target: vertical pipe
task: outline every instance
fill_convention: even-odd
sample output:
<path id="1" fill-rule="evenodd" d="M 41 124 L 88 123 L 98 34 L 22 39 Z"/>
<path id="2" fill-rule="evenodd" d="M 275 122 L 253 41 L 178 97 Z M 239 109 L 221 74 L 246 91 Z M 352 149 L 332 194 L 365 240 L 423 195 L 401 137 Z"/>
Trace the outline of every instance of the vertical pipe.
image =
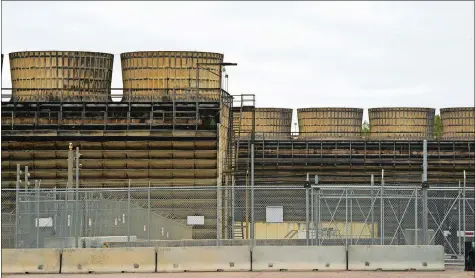
<path id="1" fill-rule="evenodd" d="M 461 187 L 461 183 L 459 179 L 458 188 L 459 186 L 458 195 L 458 231 L 461 231 L 461 212 L 461 194 L 462 196 Z M 462 255 L 461 251 L 462 245 L 462 239 L 459 235 L 458 237 L 458 242 L 459 240 L 458 249 L 458 253 L 460 257 Z"/>
<path id="2" fill-rule="evenodd" d="M 384 245 L 384 169 L 382 169 L 381 174 L 381 181 L 380 200 L 380 243 L 382 245 Z"/>
<path id="3" fill-rule="evenodd" d="M 130 191 L 131 181 L 129 178 L 128 187 L 128 194 L 127 211 L 127 240 L 129 248 L 130 246 L 130 239 L 131 217 L 131 213 L 130 209 L 131 201 L 131 193 Z"/>
<path id="4" fill-rule="evenodd" d="M 425 182 L 427 181 L 428 163 L 427 144 L 427 140 L 423 140 L 423 180 L 421 181 Z"/>
<path id="5" fill-rule="evenodd" d="M 39 248 L 39 229 L 40 221 L 39 223 L 40 215 L 40 187 L 36 180 L 35 179 L 35 184 L 37 195 L 36 214 L 36 227 L 37 225 L 36 232 L 36 248 Z"/>
<path id="6" fill-rule="evenodd" d="M 462 217 L 463 223 L 463 254 L 465 257 L 465 252 L 466 252 L 465 248 L 466 236 L 466 198 L 466 172 L 464 169 L 463 174 L 463 209 L 462 207 L 463 211 Z"/>
<path id="7" fill-rule="evenodd" d="M 150 248 L 150 239 L 151 221 L 151 184 L 149 180 L 148 194 L 147 197 L 147 209 L 148 207 L 147 214 L 147 238 L 149 246 Z"/>
<path id="8" fill-rule="evenodd" d="M 19 231 L 19 227 L 20 211 L 19 203 L 20 199 L 19 200 L 20 188 L 20 164 L 17 164 L 16 184 L 16 201 L 15 214 L 16 218 L 15 223 L 15 248 L 18 248 Z"/>
<path id="9" fill-rule="evenodd" d="M 371 212 L 371 220 L 372 226 L 371 230 L 372 242 L 373 246 L 375 244 L 375 240 L 374 225 L 374 205 L 375 200 L 373 201 L 374 194 L 373 189 L 373 187 L 371 187 L 371 208 L 370 206 Z M 374 186 L 374 174 L 371 174 L 371 186 Z"/>

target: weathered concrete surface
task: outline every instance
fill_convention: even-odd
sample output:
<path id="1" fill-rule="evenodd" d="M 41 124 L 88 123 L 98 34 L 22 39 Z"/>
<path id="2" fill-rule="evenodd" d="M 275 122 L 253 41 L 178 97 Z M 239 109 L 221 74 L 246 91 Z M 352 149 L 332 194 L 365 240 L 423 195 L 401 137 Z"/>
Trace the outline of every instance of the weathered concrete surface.
<path id="1" fill-rule="evenodd" d="M 72 249 L 63 249 L 62 266 L 61 273 L 112 273 L 131 272 L 150 273 L 155 271 L 156 257 L 155 248 L 137 247 L 139 248 L 94 248 Z"/>
<path id="2" fill-rule="evenodd" d="M 411 270 L 436 271 L 445 269 L 444 250 L 443 246 L 427 245 L 371 245 L 364 246 L 354 245 L 348 247 L 348 270 L 374 270 L 397 271 Z"/>
<path id="3" fill-rule="evenodd" d="M 248 246 L 235 246 L 231 247 L 221 246 L 205 246 L 201 247 L 181 247 L 157 248 L 157 272 L 169 272 L 192 271 L 251 271 L 250 258 L 250 251 Z"/>
<path id="4" fill-rule="evenodd" d="M 176 273 L 149 273 L 133 274 L 129 273 L 119 274 L 102 274 L 98 275 L 88 274 L 70 274 L 66 276 L 62 274 L 54 275 L 5 275 L 2 277 L 19 278 L 65 278 L 89 278 L 93 277 L 104 278 L 160 278 L 164 278 L 168 277 L 175 278 L 248 278 L 312 278 L 316 277 L 321 278 L 404 278 L 408 277 L 423 278 L 473 278 L 473 272 L 466 272 L 450 270 L 451 271 L 433 272 L 384 272 L 380 271 L 376 272 L 361 271 L 315 272 L 220 272 L 190 273 L 186 272 Z"/>
<path id="5" fill-rule="evenodd" d="M 1 249 L 2 257 L 2 274 L 21 273 L 60 273 L 60 257 L 61 249 L 56 249 L 42 248 L 40 249 Z"/>
<path id="6" fill-rule="evenodd" d="M 309 271 L 316 270 L 320 271 L 333 270 L 346 270 L 346 251 L 344 246 L 300 246 L 296 247 L 290 246 L 256 246 L 253 251 L 252 255 L 253 263 L 252 267 L 253 271 L 278 271 L 282 270 L 295 271 Z"/>

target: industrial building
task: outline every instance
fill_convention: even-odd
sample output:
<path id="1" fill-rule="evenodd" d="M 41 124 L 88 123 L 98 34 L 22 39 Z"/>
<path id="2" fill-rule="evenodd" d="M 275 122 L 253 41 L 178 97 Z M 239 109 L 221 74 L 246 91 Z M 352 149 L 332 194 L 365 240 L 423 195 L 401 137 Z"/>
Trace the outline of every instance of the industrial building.
<path id="1" fill-rule="evenodd" d="M 251 165 L 251 146 L 254 146 L 254 186 L 303 186 L 307 174 L 318 175 L 321 184 L 369 184 L 371 174 L 376 177 L 375 182 L 379 184 L 381 168 L 385 170 L 385 182 L 389 184 L 421 183 L 422 141 L 427 139 L 429 168 L 428 179 L 429 184 L 457 184 L 466 169 L 468 186 L 475 184 L 475 108 L 441 108 L 443 134 L 441 138 L 434 138 L 434 108 L 369 108 L 371 131 L 368 136 L 361 136 L 363 109 L 339 107 L 297 109 L 299 133 L 292 132 L 292 109 L 255 107 L 254 96 L 232 96 L 222 88 L 224 56 L 218 53 L 174 51 L 146 51 L 121 54 L 123 86 L 123 96 L 114 95 L 111 86 L 114 54 L 70 51 L 29 51 L 9 54 L 12 80 L 11 99 L 2 103 L 2 188 L 15 188 L 17 176 L 17 164 L 28 167 L 31 180 L 41 180 L 41 187 L 66 187 L 68 182 L 68 147 L 70 142 L 81 151 L 80 187 L 192 187 L 248 185 Z M 197 207 L 214 207 L 217 200 L 229 201 L 231 192 L 204 191 L 199 193 L 183 192 L 162 196 L 153 196 L 152 206 L 174 211 L 174 218 L 182 220 L 194 213 Z M 210 210 L 205 216 L 205 225 L 193 227 L 192 238 L 215 238 L 217 229 L 216 211 Z M 223 229 L 222 238 L 236 237 L 227 229 Z M 236 222 L 244 223 L 244 215 L 236 213 Z M 304 212 L 295 212 L 294 220 L 301 220 Z M 230 226 L 228 211 L 223 225 Z M 138 194 L 133 198 L 139 202 L 144 197 Z M 238 194 L 236 198 L 246 198 Z"/>

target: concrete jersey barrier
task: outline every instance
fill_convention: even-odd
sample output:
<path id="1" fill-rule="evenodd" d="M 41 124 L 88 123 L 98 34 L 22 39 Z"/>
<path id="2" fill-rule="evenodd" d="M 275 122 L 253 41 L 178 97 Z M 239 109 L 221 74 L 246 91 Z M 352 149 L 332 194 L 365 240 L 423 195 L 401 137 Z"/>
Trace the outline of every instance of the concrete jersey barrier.
<path id="1" fill-rule="evenodd" d="M 252 267 L 253 271 L 277 271 L 281 270 L 298 271 L 310 271 L 317 270 L 321 271 L 330 270 L 346 270 L 346 251 L 344 246 L 257 246 L 253 248 L 252 257 L 253 262 Z"/>
<path id="2" fill-rule="evenodd" d="M 204 246 L 202 247 L 161 247 L 157 249 L 157 272 L 170 272 L 193 271 L 251 271 L 250 260 L 250 251 L 248 246 Z"/>
<path id="3" fill-rule="evenodd" d="M 363 246 L 351 245 L 348 250 L 348 270 L 429 270 L 427 271 L 441 270 L 445 270 L 444 251 L 443 246 L 429 245 L 394 245 L 390 246 L 376 245 L 369 245 Z"/>
<path id="4" fill-rule="evenodd" d="M 40 248 L 42 249 L 2 249 L 2 274 L 11 274 L 30 273 L 35 274 L 39 273 L 52 274 L 60 274 L 60 259 L 61 249 Z"/>
<path id="5" fill-rule="evenodd" d="M 141 247 L 137 247 L 135 248 L 92 248 L 70 249 L 63 249 L 61 273 L 112 273 L 131 272 L 136 273 L 140 272 L 145 273 L 155 272 L 156 262 L 156 255 L 155 248 Z"/>

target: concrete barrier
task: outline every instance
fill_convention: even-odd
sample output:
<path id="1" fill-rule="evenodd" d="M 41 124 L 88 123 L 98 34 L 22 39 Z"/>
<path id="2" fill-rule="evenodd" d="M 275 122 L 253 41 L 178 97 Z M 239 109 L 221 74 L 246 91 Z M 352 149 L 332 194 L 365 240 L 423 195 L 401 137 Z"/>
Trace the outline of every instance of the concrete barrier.
<path id="1" fill-rule="evenodd" d="M 171 272 L 194 271 L 251 271 L 250 258 L 250 251 L 248 246 L 212 246 L 206 247 L 162 247 L 157 249 L 157 272 Z"/>
<path id="2" fill-rule="evenodd" d="M 40 248 L 42 249 L 1 249 L 2 257 L 2 273 L 7 274 L 30 273 L 45 273 L 49 274 L 60 273 L 60 259 L 61 249 Z"/>
<path id="3" fill-rule="evenodd" d="M 252 271 L 280 271 L 284 270 L 295 271 L 310 271 L 317 270 L 321 271 L 330 270 L 346 270 L 346 251 L 344 246 L 257 246 L 253 248 L 252 257 Z"/>
<path id="4" fill-rule="evenodd" d="M 144 273 L 155 272 L 156 264 L 156 255 L 155 248 L 139 247 L 135 248 L 91 248 L 69 249 L 63 249 L 61 273 L 119 273 L 123 272 Z"/>
<path id="5" fill-rule="evenodd" d="M 445 270 L 444 257 L 444 250 L 443 246 L 429 245 L 395 245 L 391 246 L 375 245 L 360 246 L 355 245 L 349 246 L 348 253 L 348 270 L 432 270 Z"/>

